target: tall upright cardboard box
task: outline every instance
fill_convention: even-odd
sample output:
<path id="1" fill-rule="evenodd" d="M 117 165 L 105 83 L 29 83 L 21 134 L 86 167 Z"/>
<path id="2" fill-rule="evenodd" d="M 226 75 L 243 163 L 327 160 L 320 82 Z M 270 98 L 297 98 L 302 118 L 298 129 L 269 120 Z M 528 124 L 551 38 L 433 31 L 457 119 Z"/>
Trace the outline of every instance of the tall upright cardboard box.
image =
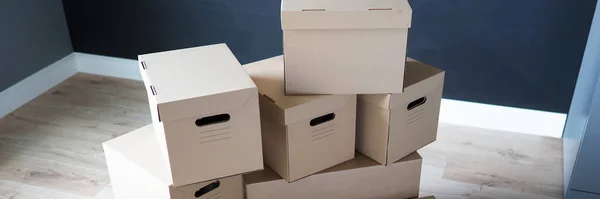
<path id="1" fill-rule="evenodd" d="M 436 140 L 445 72 L 434 67 L 409 59 L 406 64 L 406 71 L 404 81 L 404 93 L 387 94 L 359 95 L 357 111 L 357 150 L 384 165 L 394 162 Z"/>
<path id="2" fill-rule="evenodd" d="M 247 199 L 305 199 L 309 198 L 320 199 L 394 199 L 413 198 L 418 197 L 419 191 L 422 162 L 422 158 L 416 152 L 388 166 L 384 166 L 358 153 L 354 159 L 292 183 L 288 183 L 267 167 L 262 171 L 253 172 L 244 176 L 244 181 Z"/>
<path id="3" fill-rule="evenodd" d="M 408 29 L 411 23 L 412 11 L 407 0 L 283 0 L 281 8 L 281 20 L 283 32 L 283 44 L 285 60 L 285 86 L 287 94 L 364 94 L 387 93 L 401 93 L 402 89 Z"/>
<path id="4" fill-rule="evenodd" d="M 266 163 L 285 179 L 290 182 L 318 172 L 353 158 L 355 150 L 356 95 L 320 95 L 288 96 L 284 95 L 283 68 L 283 56 L 279 56 L 245 65 L 243 66 L 259 88 L 260 98 L 261 120 L 264 157 Z"/>
<path id="5" fill-rule="evenodd" d="M 160 145 L 164 152 L 172 172 L 174 185 L 178 186 L 262 169 L 263 165 L 257 88 L 230 50 L 225 44 L 214 45 L 149 54 L 139 56 L 141 73 L 148 92 L 150 108 L 153 122 Z"/>
<path id="6" fill-rule="evenodd" d="M 173 179 L 164 158 L 160 156 L 161 152 L 159 143 L 151 124 L 106 142 L 103 144 L 114 195 L 116 199 L 134 199 L 138 198 L 151 199 L 213 199 L 217 198 L 226 199 L 243 199 L 243 186 L 242 176 L 238 175 L 202 182 L 181 186 L 173 186 Z M 196 168 L 188 173 L 192 175 L 203 168 Z"/>

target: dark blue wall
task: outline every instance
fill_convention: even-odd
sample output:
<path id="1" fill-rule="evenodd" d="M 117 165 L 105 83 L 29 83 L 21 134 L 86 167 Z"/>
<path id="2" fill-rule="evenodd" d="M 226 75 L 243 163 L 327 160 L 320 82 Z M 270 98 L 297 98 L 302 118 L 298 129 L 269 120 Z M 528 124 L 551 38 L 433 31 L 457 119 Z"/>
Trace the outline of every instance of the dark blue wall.
<path id="1" fill-rule="evenodd" d="M 62 2 L 59 0 L 0 0 L 0 92 L 13 85 L 21 80 L 60 59 L 72 52 L 72 46 L 69 38 L 66 20 L 63 11 Z"/>
<path id="2" fill-rule="evenodd" d="M 282 53 L 282 38 L 280 26 L 280 0 L 185 0 L 171 1 L 149 0 L 91 0 L 87 1 L 75 0 L 63 0 L 72 40 L 76 51 L 97 54 L 137 59 L 139 54 L 218 43 L 227 43 L 240 61 L 246 63 L 274 56 Z"/>
<path id="3" fill-rule="evenodd" d="M 448 71 L 444 96 L 455 99 L 567 113 L 596 1 L 592 0 L 438 0 L 411 0 L 414 12 L 413 27 L 410 32 L 408 55 Z M 181 0 L 177 1 L 135 0 L 122 1 L 116 0 L 63 0 L 73 43 L 76 51 L 135 59 L 139 54 L 223 42 L 227 42 L 242 64 L 281 54 L 282 50 L 282 40 L 279 18 L 280 0 Z"/>
<path id="4" fill-rule="evenodd" d="M 408 55 L 414 58 L 447 70 L 445 97 L 463 100 L 567 113 L 586 42 L 595 6 L 597 0 L 528 0 L 524 1 L 514 0 L 455 0 L 451 1 L 437 0 L 414 0 L 410 2 L 414 11 L 413 25 L 409 37 Z"/>

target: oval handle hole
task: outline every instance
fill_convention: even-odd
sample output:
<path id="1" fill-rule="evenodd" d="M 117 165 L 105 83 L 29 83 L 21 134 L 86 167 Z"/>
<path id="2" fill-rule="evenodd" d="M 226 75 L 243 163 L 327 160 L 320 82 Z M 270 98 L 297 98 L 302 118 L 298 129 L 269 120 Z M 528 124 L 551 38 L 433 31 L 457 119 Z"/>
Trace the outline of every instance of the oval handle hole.
<path id="1" fill-rule="evenodd" d="M 230 115 L 228 114 L 218 114 L 220 115 L 216 115 L 204 117 L 196 120 L 195 123 L 198 127 L 206 126 L 221 123 L 228 122 L 230 119 Z"/>
<path id="2" fill-rule="evenodd" d="M 194 196 L 197 198 L 202 196 L 220 187 L 220 181 L 216 180 L 218 181 L 216 181 L 201 188 L 195 192 Z"/>
<path id="3" fill-rule="evenodd" d="M 425 97 L 421 97 L 423 98 L 420 98 L 408 104 L 407 109 L 407 110 L 411 110 L 424 104 L 427 100 L 427 98 Z"/>
<path id="4" fill-rule="evenodd" d="M 314 126 L 328 122 L 334 119 L 335 118 L 335 114 L 334 113 L 330 113 L 313 119 L 310 122 L 310 126 Z"/>

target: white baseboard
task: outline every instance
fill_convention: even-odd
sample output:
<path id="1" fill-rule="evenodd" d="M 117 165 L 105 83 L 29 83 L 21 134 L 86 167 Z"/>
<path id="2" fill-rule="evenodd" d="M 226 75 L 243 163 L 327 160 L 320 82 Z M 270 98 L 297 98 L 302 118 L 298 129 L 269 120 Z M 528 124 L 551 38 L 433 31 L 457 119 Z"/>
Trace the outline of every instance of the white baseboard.
<path id="1" fill-rule="evenodd" d="M 566 114 L 548 112 L 516 108 L 469 102 L 446 99 L 443 99 L 440 114 L 440 122 L 444 123 L 476 127 L 497 130 L 545 136 L 560 138 L 566 121 Z M 4 116 L 77 72 L 81 72 L 137 80 L 141 80 L 137 61 L 135 60 L 81 53 L 73 53 L 4 91 L 0 93 L 0 117 Z"/>
<path id="2" fill-rule="evenodd" d="M 83 73 L 87 73 L 129 79 L 138 80 L 142 80 L 139 70 L 137 61 L 135 60 L 120 58 L 97 55 L 82 53 L 74 53 L 77 64 L 78 71 Z"/>
<path id="3" fill-rule="evenodd" d="M 497 130 L 536 135 L 546 136 L 550 137 L 561 138 L 566 120 L 566 114 L 557 113 L 533 110 L 509 107 L 485 104 L 461 101 L 447 99 L 443 99 L 440 112 L 440 122 L 444 123 L 469 126 Z"/>
<path id="4" fill-rule="evenodd" d="M 24 79 L 12 86 L 0 92 L 0 118 L 4 117 L 15 110 L 63 81 L 77 73 L 77 69 L 74 54 L 70 54 Z"/>

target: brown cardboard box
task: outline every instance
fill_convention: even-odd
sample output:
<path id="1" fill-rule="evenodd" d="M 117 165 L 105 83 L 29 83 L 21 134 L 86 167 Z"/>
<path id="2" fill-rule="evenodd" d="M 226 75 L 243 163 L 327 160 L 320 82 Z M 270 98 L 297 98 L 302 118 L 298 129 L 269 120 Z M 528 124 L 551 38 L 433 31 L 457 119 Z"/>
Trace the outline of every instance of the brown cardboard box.
<path id="1" fill-rule="evenodd" d="M 354 158 L 355 148 L 356 95 L 322 95 L 288 96 L 284 95 L 283 68 L 283 56 L 279 56 L 245 65 L 243 66 L 256 84 L 260 94 L 260 107 L 264 158 L 266 163 L 281 176 L 290 182 L 318 172 L 348 160 Z"/>
<path id="2" fill-rule="evenodd" d="M 213 45 L 144 55 L 139 56 L 141 73 L 148 92 L 153 123 L 162 148 L 172 171 L 174 185 L 177 186 L 229 176 L 262 169 L 263 164 L 257 88 L 226 45 L 222 44 Z"/>
<path id="3" fill-rule="evenodd" d="M 436 140 L 439 114 L 445 72 L 434 67 L 409 59 L 407 62 L 404 83 L 404 93 L 389 94 L 359 95 L 357 113 L 357 141 L 356 146 L 358 151 L 384 165 L 394 162 Z"/>
<path id="4" fill-rule="evenodd" d="M 244 180 L 247 199 L 302 199 L 309 198 L 344 199 L 365 199 L 410 198 L 417 197 L 419 192 L 422 158 L 416 152 L 389 166 L 384 166 L 360 154 L 356 154 L 356 158 L 331 168 L 292 183 L 289 183 L 282 179 L 270 169 L 266 166 L 265 170 L 251 173 L 244 176 Z"/>
<path id="5" fill-rule="evenodd" d="M 402 93 L 402 88 L 408 29 L 411 23 L 412 11 L 406 0 L 282 0 L 281 20 L 283 32 L 283 44 L 285 60 L 285 85 L 287 94 L 363 94 L 386 93 Z"/>
<path id="6" fill-rule="evenodd" d="M 207 199 L 211 198 L 232 199 L 239 199 L 243 198 L 243 181 L 241 175 L 237 175 L 220 179 L 186 185 L 177 187 L 173 186 L 173 181 L 165 160 L 161 155 L 160 145 L 151 125 L 149 125 L 106 142 L 103 145 L 115 199 L 131 199 L 135 198 L 156 199 Z M 188 171 L 190 175 L 203 170 L 202 166 Z"/>
<path id="7" fill-rule="evenodd" d="M 436 199 L 435 196 L 430 196 L 426 197 L 418 198 L 419 199 Z"/>

